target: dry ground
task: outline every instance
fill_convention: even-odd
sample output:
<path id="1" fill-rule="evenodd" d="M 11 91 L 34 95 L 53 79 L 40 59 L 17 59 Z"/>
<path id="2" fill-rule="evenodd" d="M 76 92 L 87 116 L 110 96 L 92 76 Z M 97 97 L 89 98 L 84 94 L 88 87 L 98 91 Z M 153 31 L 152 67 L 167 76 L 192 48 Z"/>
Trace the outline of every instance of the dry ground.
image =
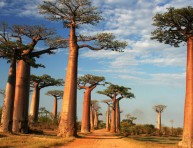
<path id="1" fill-rule="evenodd" d="M 92 133 L 85 136 L 81 138 L 78 138 L 72 142 L 71 142 L 64 146 L 56 146 L 52 148 L 176 148 L 178 147 L 177 144 L 160 144 L 149 142 L 142 142 L 131 139 L 125 138 L 120 137 L 113 134 L 105 131 L 106 130 L 95 130 L 97 131 L 93 131 Z"/>

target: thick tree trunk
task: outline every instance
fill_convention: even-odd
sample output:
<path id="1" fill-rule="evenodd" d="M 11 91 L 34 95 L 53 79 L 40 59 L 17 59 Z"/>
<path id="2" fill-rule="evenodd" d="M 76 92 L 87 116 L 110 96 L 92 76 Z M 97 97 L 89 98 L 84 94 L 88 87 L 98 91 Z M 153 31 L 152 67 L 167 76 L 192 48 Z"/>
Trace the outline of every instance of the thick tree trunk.
<path id="1" fill-rule="evenodd" d="M 116 116 L 116 112 L 115 114 L 116 108 L 115 103 L 116 99 L 113 99 L 113 106 L 111 116 L 111 125 L 110 132 L 115 133 L 116 131 L 116 120 L 115 122 Z"/>
<path id="2" fill-rule="evenodd" d="M 84 133 L 90 132 L 90 106 L 91 96 L 91 92 L 89 88 L 86 88 L 84 95 L 83 110 L 82 117 L 81 132 Z"/>
<path id="3" fill-rule="evenodd" d="M 75 26 L 71 26 L 70 30 L 70 34 L 69 47 L 70 48 L 69 55 L 68 64 L 66 73 L 66 77 L 64 91 L 62 107 L 61 112 L 61 117 L 59 125 L 58 136 L 68 137 L 72 137 L 77 135 L 76 122 L 76 115 L 77 97 L 77 74 L 78 56 L 78 49 L 77 40 L 75 34 Z"/>
<path id="4" fill-rule="evenodd" d="M 37 86 L 40 84 L 36 83 L 34 85 L 34 89 L 31 102 L 30 113 L 31 119 L 33 123 L 38 121 L 38 117 L 39 105 L 40 91 L 39 87 Z"/>
<path id="5" fill-rule="evenodd" d="M 96 110 L 94 110 L 94 129 L 98 129 L 98 114 Z"/>
<path id="6" fill-rule="evenodd" d="M 110 129 L 110 107 L 109 104 L 106 112 L 106 130 L 109 131 Z"/>
<path id="7" fill-rule="evenodd" d="M 161 129 L 161 112 L 158 112 L 158 127 L 157 127 L 160 132 Z"/>
<path id="8" fill-rule="evenodd" d="M 16 83 L 15 94 L 14 103 L 13 120 L 13 124 L 12 131 L 16 133 L 20 132 L 25 133 L 29 132 L 28 131 L 28 113 L 29 99 L 29 95 L 30 69 L 30 65 L 25 62 L 22 60 L 21 59 L 18 63 L 16 74 Z"/>
<path id="9" fill-rule="evenodd" d="M 120 100 L 116 99 L 116 109 L 115 107 L 116 113 L 116 133 L 120 133 L 120 112 L 119 101 Z"/>
<path id="10" fill-rule="evenodd" d="M 93 106 L 91 104 L 90 109 L 90 126 L 91 130 L 94 130 L 94 115 Z"/>
<path id="11" fill-rule="evenodd" d="M 57 119 L 57 97 L 54 97 L 54 101 L 53 110 L 53 118 L 55 122 Z"/>
<path id="12" fill-rule="evenodd" d="M 186 96 L 185 100 L 184 115 L 184 124 L 182 140 L 179 144 L 180 147 L 184 147 L 192 148 L 193 146 L 193 37 L 189 37 L 191 38 L 188 38 L 187 47 L 187 58 L 186 75 Z"/>
<path id="13" fill-rule="evenodd" d="M 9 69 L 8 78 L 6 86 L 5 96 L 4 101 L 2 113 L 1 124 L 2 124 L 1 129 L 3 132 L 7 132 L 12 130 L 12 125 L 13 111 L 14 97 L 15 93 L 15 89 L 16 73 L 16 61 L 14 57 L 13 59 L 11 59 L 10 67 Z"/>

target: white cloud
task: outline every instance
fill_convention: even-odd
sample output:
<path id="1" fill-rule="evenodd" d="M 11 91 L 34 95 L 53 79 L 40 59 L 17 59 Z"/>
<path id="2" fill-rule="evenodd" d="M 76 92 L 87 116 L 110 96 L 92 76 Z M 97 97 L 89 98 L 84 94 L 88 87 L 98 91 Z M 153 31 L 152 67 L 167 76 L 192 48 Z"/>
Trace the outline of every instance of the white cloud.
<path id="1" fill-rule="evenodd" d="M 8 4 L 4 1 L 1 1 L 0 4 L 0 8 L 1 8 L 7 5 Z"/>

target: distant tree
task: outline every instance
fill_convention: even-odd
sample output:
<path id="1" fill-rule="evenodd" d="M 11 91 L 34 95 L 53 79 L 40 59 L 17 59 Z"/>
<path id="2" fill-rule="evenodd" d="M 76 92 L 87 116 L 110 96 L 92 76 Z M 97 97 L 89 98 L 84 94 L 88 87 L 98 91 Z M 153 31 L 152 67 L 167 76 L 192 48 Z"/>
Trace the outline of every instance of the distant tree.
<path id="1" fill-rule="evenodd" d="M 92 124 L 91 122 L 92 126 L 91 125 L 92 129 L 92 130 L 97 129 L 98 129 L 98 125 L 99 119 L 98 121 L 98 116 L 102 115 L 100 112 L 101 107 L 100 106 L 98 100 L 91 100 L 91 102 L 92 108 L 90 113 L 92 117 L 92 122 L 91 120 Z"/>
<path id="2" fill-rule="evenodd" d="M 134 94 L 129 91 L 131 89 L 123 86 L 116 85 L 109 83 L 109 85 L 106 89 L 102 91 L 98 91 L 99 94 L 102 94 L 107 96 L 111 98 L 113 103 L 112 113 L 111 130 L 109 131 L 114 132 L 115 132 L 119 133 L 120 131 L 120 112 L 119 101 L 124 98 L 130 98 L 128 99 L 134 98 Z"/>
<path id="3" fill-rule="evenodd" d="M 45 74 L 41 76 L 31 75 L 30 77 L 30 81 L 31 85 L 34 89 L 31 102 L 30 114 L 32 121 L 33 122 L 37 122 L 38 120 L 39 101 L 40 97 L 40 90 L 43 88 L 51 86 L 62 86 L 64 83 L 65 82 L 61 79 L 57 79 L 53 78 L 50 76 L 46 74 Z"/>
<path id="4" fill-rule="evenodd" d="M 193 130 L 193 102 L 192 98 L 193 92 L 193 74 L 192 76 L 193 70 L 193 18 L 193 8 L 190 6 L 183 8 L 176 8 L 170 7 L 167 12 L 163 13 L 157 13 L 153 18 L 154 23 L 153 24 L 156 28 L 152 33 L 152 39 L 154 39 L 160 42 L 171 45 L 171 46 L 178 47 L 180 46 L 182 42 L 187 43 L 187 56 L 186 75 L 186 95 L 184 111 L 184 126 L 183 133 L 182 142 L 179 143 L 179 146 L 184 147 L 192 147 L 193 139 L 193 132 L 189 132 Z"/>
<path id="5" fill-rule="evenodd" d="M 104 99 L 106 100 L 102 100 L 102 102 L 107 104 L 108 108 L 107 106 L 106 117 L 106 130 L 109 131 L 110 129 L 110 125 L 111 119 L 110 118 L 110 114 L 111 110 L 110 112 L 111 109 L 110 109 L 112 105 L 112 100 Z"/>
<path id="6" fill-rule="evenodd" d="M 77 28 L 84 24 L 89 24 L 93 25 L 98 23 L 102 18 L 99 11 L 97 11 L 97 8 L 92 6 L 91 0 L 55 0 L 53 1 L 43 1 L 43 4 L 40 5 L 40 13 L 45 14 L 48 19 L 52 21 L 61 21 L 65 27 L 69 28 L 69 39 L 65 39 L 69 41 L 69 56 L 65 82 L 66 82 L 64 89 L 63 105 L 61 113 L 61 118 L 59 126 L 58 135 L 65 137 L 75 136 L 77 135 L 76 126 L 76 118 L 77 86 L 76 81 L 77 83 L 77 74 L 78 54 L 79 50 L 87 48 L 95 51 L 102 50 L 106 50 L 110 49 L 111 50 L 120 51 L 127 46 L 127 42 L 121 42 L 115 39 L 114 35 L 110 33 L 103 33 L 92 36 L 77 35 Z"/>
<path id="7" fill-rule="evenodd" d="M 133 121 L 137 119 L 137 118 L 133 116 L 130 114 L 126 114 L 125 116 L 129 123 L 130 121 L 130 124 L 134 124 Z"/>
<path id="8" fill-rule="evenodd" d="M 165 105 L 156 105 L 152 108 L 158 113 L 158 127 L 157 127 L 160 131 L 161 129 L 161 114 L 166 107 Z"/>
<path id="9" fill-rule="evenodd" d="M 105 78 L 100 76 L 90 75 L 92 74 L 86 74 L 86 75 L 79 77 L 77 81 L 78 84 L 78 88 L 81 89 L 85 89 L 84 95 L 83 108 L 82 117 L 81 132 L 84 133 L 90 132 L 90 108 L 91 94 L 92 90 L 96 88 L 98 84 L 99 85 L 104 85 L 104 82 Z"/>
<path id="10" fill-rule="evenodd" d="M 173 130 L 174 132 L 173 128 L 174 120 L 170 120 L 171 126 L 171 134 L 173 137 Z"/>
<path id="11" fill-rule="evenodd" d="M 51 96 L 55 97 L 54 98 L 53 113 L 52 111 L 53 114 L 53 118 L 55 122 L 57 119 L 57 103 L 58 105 L 57 100 L 62 99 L 63 95 L 63 91 L 59 90 L 51 90 L 47 92 L 46 95 Z"/>

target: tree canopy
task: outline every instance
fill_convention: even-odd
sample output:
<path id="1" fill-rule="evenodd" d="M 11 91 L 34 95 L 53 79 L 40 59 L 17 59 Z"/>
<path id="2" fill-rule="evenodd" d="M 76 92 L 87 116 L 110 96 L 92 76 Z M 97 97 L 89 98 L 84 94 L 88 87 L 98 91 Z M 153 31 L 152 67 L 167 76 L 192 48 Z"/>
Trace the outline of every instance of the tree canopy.
<path id="1" fill-rule="evenodd" d="M 63 95 L 63 91 L 61 90 L 51 90 L 47 92 L 46 95 L 51 96 L 53 96 L 57 98 L 58 99 L 62 99 Z"/>
<path id="2" fill-rule="evenodd" d="M 111 98 L 113 98 L 115 95 L 119 101 L 121 99 L 124 98 L 134 98 L 134 94 L 129 91 L 130 90 L 132 89 L 122 86 L 116 85 L 109 83 L 109 85 L 105 90 L 101 91 L 97 91 L 97 93 L 105 95 Z"/>
<path id="3" fill-rule="evenodd" d="M 86 74 L 86 75 L 79 77 L 77 81 L 78 87 L 80 89 L 84 89 L 86 87 L 90 87 L 98 85 L 103 85 L 105 84 L 104 80 L 105 82 L 105 78 L 101 76 L 97 76 L 89 74 Z"/>
<path id="4" fill-rule="evenodd" d="M 156 105 L 152 108 L 158 113 L 164 112 L 162 111 L 168 106 L 162 105 Z"/>
<path id="5" fill-rule="evenodd" d="M 193 36 L 193 8 L 190 6 L 189 6 L 185 8 L 177 8 L 171 7 L 167 9 L 168 11 L 164 13 L 157 13 L 153 18 L 153 24 L 156 28 L 152 33 L 152 39 L 154 39 L 160 42 L 171 45 L 171 46 L 178 47 L 181 42 L 187 42 L 187 40 L 188 38 Z"/>
<path id="6" fill-rule="evenodd" d="M 64 85 L 64 83 L 63 79 L 55 79 L 50 76 L 46 74 L 45 74 L 41 76 L 31 75 L 30 78 L 30 82 L 32 87 L 34 83 L 38 83 L 38 87 L 39 89 L 50 86 L 60 86 Z"/>

